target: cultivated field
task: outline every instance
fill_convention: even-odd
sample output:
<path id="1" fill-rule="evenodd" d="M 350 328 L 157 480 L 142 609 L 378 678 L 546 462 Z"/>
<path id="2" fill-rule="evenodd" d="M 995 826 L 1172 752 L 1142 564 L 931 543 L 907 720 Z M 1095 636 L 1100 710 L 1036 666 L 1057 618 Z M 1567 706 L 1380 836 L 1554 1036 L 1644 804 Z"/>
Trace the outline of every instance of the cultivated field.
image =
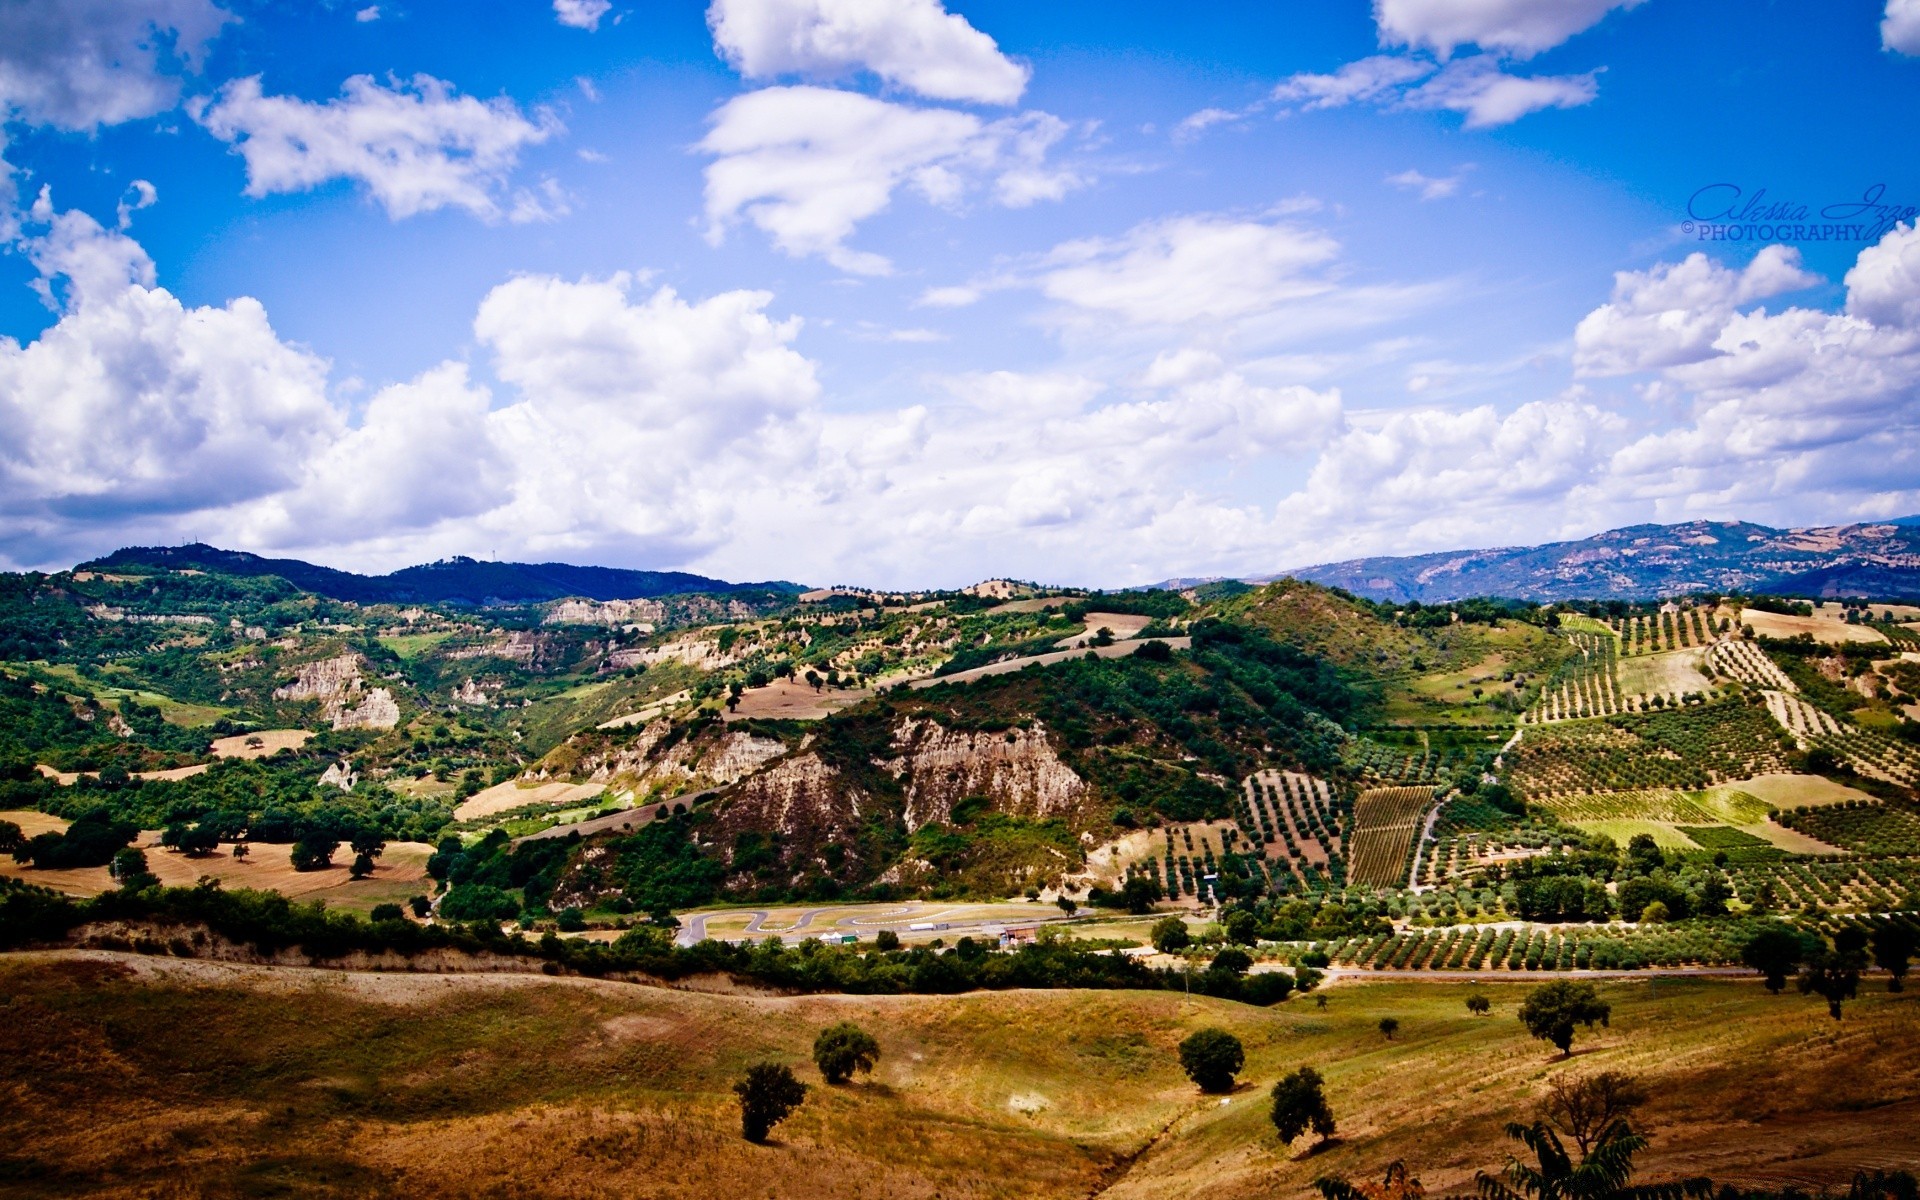
<path id="1" fill-rule="evenodd" d="M 472 821 L 532 804 L 542 804 L 557 807 L 589 800 L 605 790 L 602 784 L 574 784 L 555 782 L 529 786 L 516 780 L 510 780 L 479 791 L 457 807 L 453 816 L 459 821 Z"/>
<path id="2" fill-rule="evenodd" d="M 1612 1023 L 1580 1036 L 1571 1065 L 1526 1035 L 1513 1015 L 1529 984 L 1485 983 L 1494 1015 L 1477 1019 L 1461 1003 L 1474 985 L 1408 981 L 1333 986 L 1325 1010 L 1299 998 L 1269 1011 L 1170 993 L 1024 992 L 938 997 L 758 997 L 524 976 L 358 975 L 97 954 L 0 958 L 0 989 L 12 1002 L 0 1032 L 0 1169 L 14 1192 L 65 1195 L 573 1197 L 910 1197 L 920 1200 L 1301 1196 L 1321 1174 L 1376 1179 L 1397 1158 L 1436 1195 L 1468 1191 L 1476 1169 L 1498 1169 L 1509 1149 L 1501 1124 L 1528 1118 L 1548 1079 L 1566 1070 L 1637 1072 L 1653 1099 L 1638 1117 L 1654 1134 L 1641 1179 L 1709 1172 L 1719 1181 L 1771 1187 L 1843 1185 L 1856 1168 L 1920 1166 L 1909 1131 L 1920 1118 L 1920 1002 L 1870 981 L 1838 1027 L 1816 1001 L 1767 995 L 1755 982 L 1668 978 L 1602 984 Z M 1322 1071 L 1340 1136 L 1319 1153 L 1279 1145 L 1266 1114 L 1265 1089 L 1301 1063 Z M 741 1140 L 730 1086 L 750 1062 L 786 1061 L 812 1086 L 804 1106 L 762 1147 Z M 1227 1028 L 1247 1045 L 1243 1087 L 1225 1100 L 1198 1095 L 1176 1067 L 1176 1042 L 1205 1025 Z M 870 1080 L 828 1088 L 807 1059 L 817 1030 L 850 1019 L 877 1036 L 882 1057 Z M 1401 1023 L 1391 1043 L 1376 1028 L 1389 1014 Z"/>
<path id="3" fill-rule="evenodd" d="M 1353 883 L 1380 886 L 1390 886 L 1405 881 L 1407 858 L 1419 829 L 1422 815 L 1433 798 L 1433 787 L 1398 787 L 1369 790 L 1360 794 L 1355 803 L 1354 824 L 1349 855 L 1348 876 Z"/>
<path id="4" fill-rule="evenodd" d="M 736 709 L 722 711 L 725 720 L 760 718 L 798 720 L 818 720 L 867 698 L 871 694 L 868 690 L 823 687 L 817 691 L 802 680 L 776 679 L 766 687 L 744 690 Z"/>
<path id="5" fill-rule="evenodd" d="M 1152 618 L 1140 615 L 1090 612 L 1085 617 L 1086 632 L 1063 639 L 1056 644 L 1064 650 L 1088 644 L 1102 628 L 1109 631 L 1115 640 L 1124 640 L 1134 638 L 1152 622 Z"/>
<path id="6" fill-rule="evenodd" d="M 1842 611 L 1837 605 L 1825 606 L 1812 618 L 1764 612 L 1756 609 L 1742 609 L 1740 616 L 1741 622 L 1752 627 L 1756 635 L 1784 639 L 1808 633 L 1818 642 L 1835 643 L 1854 642 L 1869 643 L 1887 641 L 1882 634 L 1868 626 L 1847 624 L 1841 616 Z"/>
<path id="7" fill-rule="evenodd" d="M 1633 708 L 1644 707 L 1645 699 L 1658 695 L 1672 702 L 1689 693 L 1707 693 L 1713 684 L 1700 670 L 1707 651 L 1695 648 L 1632 656 L 1620 661 L 1617 668 L 1618 687 L 1622 695 L 1640 700 Z"/>
<path id="8" fill-rule="evenodd" d="M 263 731 L 217 739 L 211 743 L 211 753 L 216 757 L 255 759 L 269 757 L 282 749 L 299 749 L 314 736 L 311 731 L 296 729 L 281 729 Z"/>

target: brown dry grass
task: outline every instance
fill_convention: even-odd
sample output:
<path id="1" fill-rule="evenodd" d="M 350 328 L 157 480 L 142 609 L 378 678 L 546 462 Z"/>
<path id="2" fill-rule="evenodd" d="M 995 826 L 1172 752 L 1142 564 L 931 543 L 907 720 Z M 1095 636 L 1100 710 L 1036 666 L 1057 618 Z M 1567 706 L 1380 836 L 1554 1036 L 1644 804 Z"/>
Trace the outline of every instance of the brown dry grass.
<path id="1" fill-rule="evenodd" d="M 1837 1025 L 1818 1003 L 1727 980 L 1665 979 L 1604 984 L 1614 1023 L 1580 1039 L 1571 1065 L 1526 1036 L 1512 1016 L 1526 986 L 1490 984 L 1495 1016 L 1475 1019 L 1461 1005 L 1469 986 L 1415 981 L 1338 985 L 1324 1011 L 1298 999 L 1270 1011 L 1164 993 L 1005 993 L 944 997 L 745 997 L 532 977 L 376 977 L 73 954 L 0 958 L 0 1177 L 14 1194 L 97 1196 L 361 1195 L 788 1198 L 841 1197 L 1263 1197 L 1303 1194 L 1318 1174 L 1373 1175 L 1399 1157 L 1436 1192 L 1457 1191 L 1505 1157 L 1502 1121 L 1528 1115 L 1547 1078 L 1562 1070 L 1632 1069 L 1651 1085 L 1649 1174 L 1708 1172 L 1725 1181 L 1822 1185 L 1844 1180 L 1855 1167 L 1920 1165 L 1909 1131 L 1920 1112 L 1920 1000 L 1886 995 L 1876 981 Z M 805 1106 L 764 1148 L 740 1140 L 728 1085 L 760 1057 L 791 1063 L 814 1087 Z M 1276 1143 L 1262 1089 L 1303 1062 L 1325 1073 L 1341 1140 L 1315 1155 Z M 1174 1065 L 1177 1041 L 1203 1024 L 1228 1028 L 1248 1046 L 1247 1084 L 1225 1104 L 1197 1096 Z M 827 1089 L 806 1060 L 814 1033 L 847 1018 L 877 1036 L 884 1055 L 870 1082 Z M 1399 1017 L 1402 1034 L 1390 1044 L 1374 1028 L 1382 1014 Z"/>
<path id="2" fill-rule="evenodd" d="M 736 710 L 723 711 L 722 718 L 729 721 L 758 718 L 797 720 L 818 720 L 867 698 L 871 694 L 868 690 L 823 687 L 817 691 L 802 680 L 777 679 L 769 685 L 744 691 Z"/>
<path id="3" fill-rule="evenodd" d="M 603 784 L 576 784 L 556 782 L 525 786 L 518 781 L 510 780 L 479 791 L 455 809 L 454 818 L 460 821 L 470 821 L 536 803 L 557 807 L 590 799 L 605 791 Z"/>
<path id="4" fill-rule="evenodd" d="M 377 860 L 373 876 L 356 882 L 349 877 L 352 854 L 343 847 L 331 868 L 301 873 L 292 869 L 289 846 L 254 843 L 246 860 L 234 859 L 230 843 L 205 856 L 191 857 L 159 846 L 159 831 L 144 831 L 134 844 L 146 852 L 150 869 L 166 886 L 190 886 L 206 875 L 220 880 L 225 886 L 274 890 L 301 901 L 324 900 L 332 907 L 365 912 L 381 902 L 397 902 L 429 890 L 425 865 L 434 848 L 426 843 L 392 842 Z M 94 896 L 117 886 L 105 867 L 42 871 L 7 859 L 0 859 L 0 874 L 79 896 Z M 4 815 L 4 819 L 38 817 L 43 821 L 56 820 L 34 813 Z"/>
<path id="5" fill-rule="evenodd" d="M 268 757 L 282 749 L 299 749 L 315 735 L 311 731 L 295 729 L 258 731 L 214 740 L 211 744 L 211 752 L 215 757 L 253 759 Z"/>

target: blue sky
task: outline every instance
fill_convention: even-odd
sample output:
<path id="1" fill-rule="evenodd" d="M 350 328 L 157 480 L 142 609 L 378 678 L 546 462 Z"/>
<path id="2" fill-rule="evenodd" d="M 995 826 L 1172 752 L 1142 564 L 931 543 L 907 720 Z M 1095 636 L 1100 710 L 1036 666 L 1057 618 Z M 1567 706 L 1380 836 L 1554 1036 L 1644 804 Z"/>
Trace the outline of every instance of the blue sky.
<path id="1" fill-rule="evenodd" d="M 1112 586 L 1178 575 L 1264 573 L 1331 558 L 1544 540 L 1640 521 L 1738 517 L 1783 525 L 1860 521 L 1920 511 L 1920 154 L 1920 0 L 1367 0 L 1186 6 L 771 0 L 639 5 L 597 0 L 281 5 L 209 0 L 0 0 L 0 96 L 7 170 L 0 195 L 0 561 L 53 567 L 127 543 L 200 540 L 371 570 L 457 553 L 902 586 L 963 583 L 993 574 Z M 1690 198 L 1711 184 L 1778 206 L 1718 242 L 1687 226 Z M 1876 189 L 1878 224 L 1841 211 Z"/>

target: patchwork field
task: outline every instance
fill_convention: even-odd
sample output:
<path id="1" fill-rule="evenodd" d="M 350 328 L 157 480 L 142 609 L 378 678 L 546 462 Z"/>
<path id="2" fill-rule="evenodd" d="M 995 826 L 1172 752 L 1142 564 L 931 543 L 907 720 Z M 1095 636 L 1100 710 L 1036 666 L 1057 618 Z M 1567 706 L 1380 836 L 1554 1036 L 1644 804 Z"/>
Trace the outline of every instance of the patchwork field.
<path id="1" fill-rule="evenodd" d="M 1620 660 L 1616 668 L 1619 690 L 1624 696 L 1645 698 L 1657 695 L 1673 699 L 1689 693 L 1704 693 L 1711 690 L 1712 682 L 1700 670 L 1706 655 L 1706 649 L 1694 648 L 1634 656 Z"/>
<path id="2" fill-rule="evenodd" d="M 1654 1134 L 1641 1179 L 1707 1171 L 1722 1182 L 1816 1187 L 1842 1182 L 1857 1168 L 1920 1166 L 1908 1129 L 1920 1118 L 1920 1002 L 1870 983 L 1837 1028 L 1820 1005 L 1740 981 L 1670 978 L 1603 984 L 1611 1025 L 1580 1036 L 1572 1065 L 1526 1036 L 1513 1014 L 1528 985 L 1485 983 L 1493 1015 L 1474 1018 L 1461 1001 L 1477 985 L 1398 982 L 1332 986 L 1324 1010 L 1301 999 L 1267 1010 L 1167 993 L 1022 992 L 941 997 L 758 997 L 515 976 L 358 975 L 93 954 L 0 958 L 0 989 L 12 1002 L 0 1032 L 0 1167 L 14 1194 L 254 1196 L 877 1197 L 1218 1197 L 1235 1200 L 1306 1194 L 1319 1174 L 1377 1178 L 1389 1160 L 1403 1160 L 1435 1195 L 1468 1190 L 1474 1171 L 1504 1162 L 1503 1121 L 1528 1118 L 1548 1079 L 1568 1070 L 1637 1072 L 1653 1099 L 1639 1116 Z M 1317 1154 L 1276 1142 L 1264 1097 L 1274 1079 L 1304 1062 L 1323 1072 L 1339 1136 Z M 750 1062 L 767 1058 L 792 1064 L 812 1090 L 766 1147 L 741 1140 L 730 1086 Z M 1242 1087 L 1224 1099 L 1199 1096 L 1175 1064 L 1175 1043 L 1201 1025 L 1227 1028 L 1248 1047 Z M 807 1059 L 815 1033 L 849 1019 L 876 1035 L 882 1054 L 872 1079 L 828 1088 Z M 1393 1042 L 1376 1029 L 1384 1015 L 1401 1022 Z M 194 1036 L 151 1037 L 152 1029 L 190 1029 Z"/>
<path id="3" fill-rule="evenodd" d="M 269 757 L 282 749 L 299 749 L 314 736 L 311 731 L 296 729 L 267 730 L 217 739 L 211 743 L 211 753 L 216 757 L 255 759 Z"/>
<path id="4" fill-rule="evenodd" d="M 1807 633 L 1817 641 L 1837 644 L 1850 642 L 1865 643 L 1885 642 L 1886 638 L 1876 630 L 1862 625 L 1850 625 L 1845 622 L 1837 605 L 1828 605 L 1812 618 L 1764 612 L 1754 609 L 1742 609 L 1739 621 L 1750 626 L 1758 636 L 1786 639 Z"/>

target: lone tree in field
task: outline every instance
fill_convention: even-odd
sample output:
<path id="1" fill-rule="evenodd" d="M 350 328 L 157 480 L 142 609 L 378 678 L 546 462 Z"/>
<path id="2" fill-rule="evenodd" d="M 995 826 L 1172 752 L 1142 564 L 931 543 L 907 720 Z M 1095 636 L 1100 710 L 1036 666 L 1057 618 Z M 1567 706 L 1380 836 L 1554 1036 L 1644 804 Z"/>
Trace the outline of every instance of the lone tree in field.
<path id="1" fill-rule="evenodd" d="M 1490 1014 L 1491 1004 L 1488 998 L 1483 994 L 1476 992 L 1468 996 L 1464 1002 L 1469 1012 L 1477 1016 L 1485 1016 Z"/>
<path id="2" fill-rule="evenodd" d="M 323 869 L 332 866 L 332 857 L 340 845 L 336 839 L 323 835 L 308 835 L 295 842 L 290 853 L 291 863 L 295 870 L 303 872 Z"/>
<path id="3" fill-rule="evenodd" d="M 841 1022 L 821 1032 L 813 1046 L 813 1059 L 829 1085 L 844 1084 L 855 1071 L 869 1074 L 880 1057 L 880 1049 L 875 1039 L 851 1022 Z"/>
<path id="4" fill-rule="evenodd" d="M 1270 1116 L 1282 1141 L 1289 1144 L 1310 1128 L 1323 1142 L 1335 1133 L 1335 1120 L 1324 1093 L 1322 1076 L 1312 1067 L 1302 1067 L 1277 1081 L 1271 1093 L 1272 1104 Z"/>
<path id="5" fill-rule="evenodd" d="M 1903 980 L 1911 965 L 1911 960 L 1916 948 L 1916 934 L 1913 927 L 1903 923 L 1889 922 L 1879 926 L 1873 931 L 1870 941 L 1875 964 L 1890 974 L 1889 991 L 1898 992 L 1903 991 Z"/>
<path id="6" fill-rule="evenodd" d="M 1196 1031 L 1179 1045 L 1179 1055 L 1183 1069 L 1204 1093 L 1225 1093 L 1233 1088 L 1236 1076 L 1244 1065 L 1244 1050 L 1240 1040 L 1225 1031 L 1210 1027 Z"/>
<path id="7" fill-rule="evenodd" d="M 1842 1001 L 1854 998 L 1857 994 L 1863 955 L 1837 948 L 1817 954 L 1804 967 L 1798 981 L 1798 987 L 1802 994 L 1816 994 L 1826 1000 L 1830 1014 L 1835 1021 L 1842 1019 Z"/>
<path id="8" fill-rule="evenodd" d="M 1387 1040 L 1392 1041 L 1400 1026 L 1398 1019 L 1394 1017 L 1389 1016 L 1380 1018 L 1378 1024 L 1379 1030 Z"/>
<path id="9" fill-rule="evenodd" d="M 772 1127 L 785 1119 L 804 1102 L 807 1089 L 786 1065 L 763 1062 L 750 1067 L 745 1077 L 733 1086 L 741 1108 L 743 1136 L 751 1142 L 764 1143 Z"/>
<path id="10" fill-rule="evenodd" d="M 1527 1125 L 1508 1123 L 1505 1134 L 1530 1149 L 1537 1165 L 1510 1156 L 1501 1177 L 1480 1171 L 1477 1176 L 1479 1194 L 1485 1200 L 1681 1200 L 1685 1197 L 1706 1197 L 1712 1195 L 1712 1181 L 1702 1178 L 1643 1185 L 1630 1185 L 1634 1156 L 1647 1145 L 1647 1138 L 1632 1131 L 1624 1121 L 1616 1121 L 1604 1130 L 1576 1164 L 1557 1135 L 1543 1120 Z"/>
<path id="11" fill-rule="evenodd" d="M 1625 1072 L 1604 1071 L 1586 1076 L 1560 1075 L 1551 1080 L 1541 1106 L 1542 1114 L 1563 1132 L 1574 1138 L 1583 1157 L 1588 1155 L 1606 1130 L 1618 1122 L 1623 1122 L 1648 1099 L 1637 1078 Z"/>
<path id="12" fill-rule="evenodd" d="M 1177 954 L 1191 944 L 1191 937 L 1185 921 L 1176 916 L 1168 916 L 1154 923 L 1151 930 L 1151 940 L 1156 949 L 1163 954 Z"/>
<path id="13" fill-rule="evenodd" d="M 1610 1005 L 1600 1000 L 1593 985 L 1568 981 L 1558 981 L 1542 986 L 1530 994 L 1519 1010 L 1518 1017 L 1532 1036 L 1550 1042 L 1569 1057 L 1576 1024 L 1591 1028 L 1596 1022 L 1604 1026 L 1610 1022 Z"/>
<path id="14" fill-rule="evenodd" d="M 1776 925 L 1763 930 L 1748 941 L 1741 951 L 1742 963 L 1764 975 L 1767 990 L 1777 995 L 1781 992 L 1787 979 L 1802 960 L 1805 949 L 1798 935 L 1786 927 Z"/>

